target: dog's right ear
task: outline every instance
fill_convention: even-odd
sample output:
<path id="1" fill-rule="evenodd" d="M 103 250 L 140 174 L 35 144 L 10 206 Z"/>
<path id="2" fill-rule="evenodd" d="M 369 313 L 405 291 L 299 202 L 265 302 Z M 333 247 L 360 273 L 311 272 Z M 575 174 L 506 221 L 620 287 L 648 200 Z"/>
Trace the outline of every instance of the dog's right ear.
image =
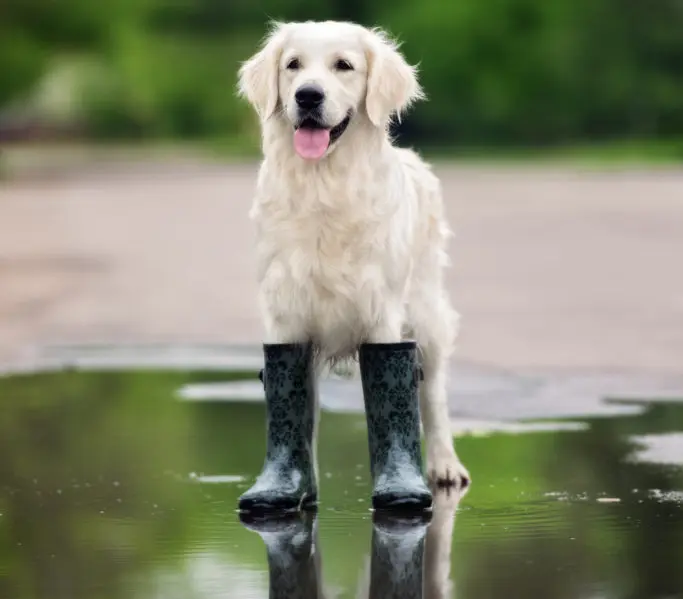
<path id="1" fill-rule="evenodd" d="M 271 25 L 271 30 L 263 40 L 261 49 L 241 66 L 238 73 L 238 94 L 247 99 L 254 107 L 262 120 L 266 120 L 274 113 L 277 106 L 279 97 L 278 86 L 279 61 L 284 44 L 286 25 L 276 22 Z"/>

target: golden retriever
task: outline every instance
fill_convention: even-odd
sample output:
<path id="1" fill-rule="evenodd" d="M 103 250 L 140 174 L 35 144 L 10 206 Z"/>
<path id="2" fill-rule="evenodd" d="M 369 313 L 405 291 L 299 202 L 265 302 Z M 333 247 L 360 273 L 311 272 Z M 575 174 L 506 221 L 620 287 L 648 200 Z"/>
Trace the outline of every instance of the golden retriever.
<path id="1" fill-rule="evenodd" d="M 255 224 L 259 298 L 268 343 L 313 341 L 324 363 L 354 359 L 361 343 L 390 343 L 412 337 L 418 344 L 424 378 L 420 390 L 420 409 L 426 444 L 426 471 L 432 483 L 459 487 L 470 478 L 455 452 L 447 399 L 447 371 L 459 320 L 443 287 L 443 269 L 448 263 L 446 244 L 451 232 L 445 219 L 440 184 L 428 164 L 412 150 L 395 147 L 389 134 L 389 122 L 424 96 L 415 71 L 385 32 L 346 22 L 307 22 L 274 23 L 259 51 L 242 65 L 239 71 L 239 92 L 251 103 L 260 117 L 263 156 L 250 215 Z"/>

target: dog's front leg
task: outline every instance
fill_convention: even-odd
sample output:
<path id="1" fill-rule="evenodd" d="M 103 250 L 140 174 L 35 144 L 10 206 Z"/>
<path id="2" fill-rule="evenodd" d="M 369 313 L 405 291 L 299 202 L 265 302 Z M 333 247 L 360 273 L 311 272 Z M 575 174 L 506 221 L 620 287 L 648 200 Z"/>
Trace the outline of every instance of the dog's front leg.
<path id="1" fill-rule="evenodd" d="M 402 320 L 398 311 L 386 313 L 367 341 L 360 346 L 359 359 L 367 423 L 371 473 L 373 481 L 372 506 L 376 509 L 428 509 L 432 503 L 432 495 L 424 481 L 420 441 L 419 399 L 418 394 L 419 375 L 416 343 L 412 341 L 401 341 L 401 330 Z"/>
<path id="2" fill-rule="evenodd" d="M 395 305 L 392 303 L 387 303 L 384 307 L 384 309 L 377 320 L 368 332 L 367 339 L 368 343 L 396 343 L 402 341 L 402 333 L 404 318 L 404 311 L 400 305 Z"/>
<path id="3" fill-rule="evenodd" d="M 284 257 L 272 257 L 272 248 L 266 245 L 267 250 L 261 250 L 265 253 L 258 257 L 259 290 L 258 295 L 258 304 L 264 331 L 264 343 L 306 343 L 310 341 L 311 317 L 310 298 L 305 281 L 297 280 Z"/>
<path id="4" fill-rule="evenodd" d="M 266 403 L 266 454 L 262 471 L 251 488 L 240 497 L 239 503 L 241 511 L 256 512 L 289 511 L 312 506 L 317 502 L 317 486 L 318 476 L 316 448 L 318 415 L 317 380 L 315 348 L 305 335 L 301 313 L 292 313 L 291 319 L 273 300 L 278 298 L 278 288 L 264 286 L 261 297 L 266 335 L 264 345 L 264 368 L 261 373 Z"/>
<path id="5" fill-rule="evenodd" d="M 287 292 L 287 285 L 271 280 L 267 280 L 262 283 L 259 299 L 266 343 L 304 343 L 310 341 L 308 317 L 308 310 L 303 298 L 299 297 L 294 291 Z"/>

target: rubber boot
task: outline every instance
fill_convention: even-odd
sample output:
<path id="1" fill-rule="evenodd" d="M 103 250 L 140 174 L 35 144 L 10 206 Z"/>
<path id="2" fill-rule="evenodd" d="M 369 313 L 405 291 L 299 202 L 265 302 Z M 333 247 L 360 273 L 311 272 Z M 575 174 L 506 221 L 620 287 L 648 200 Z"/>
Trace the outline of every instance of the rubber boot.
<path id="1" fill-rule="evenodd" d="M 373 518 L 372 549 L 371 557 L 369 597 L 373 599 L 423 599 L 423 569 L 426 537 L 430 519 L 430 512 L 422 512 L 418 517 L 395 519 L 388 515 Z"/>
<path id="2" fill-rule="evenodd" d="M 291 513 L 280 518 L 252 519 L 242 514 L 240 519 L 247 528 L 259 534 L 266 547 L 269 573 L 269 599 L 323 599 L 322 588 L 320 551 L 317 546 L 317 516 L 312 513 Z"/>
<path id="3" fill-rule="evenodd" d="M 314 459 L 315 397 L 315 377 L 311 344 L 264 344 L 265 365 L 262 375 L 265 390 L 267 425 L 267 442 L 265 463 L 254 485 L 239 498 L 239 510 L 244 511 L 272 512 L 277 511 L 291 511 L 315 506 L 317 499 L 317 488 Z"/>
<path id="4" fill-rule="evenodd" d="M 360 346 L 359 358 L 367 422 L 371 472 L 373 483 L 372 505 L 374 509 L 429 509 L 432 505 L 432 495 L 424 479 L 422 465 L 418 387 L 419 372 L 415 341 L 387 344 L 364 344 Z"/>

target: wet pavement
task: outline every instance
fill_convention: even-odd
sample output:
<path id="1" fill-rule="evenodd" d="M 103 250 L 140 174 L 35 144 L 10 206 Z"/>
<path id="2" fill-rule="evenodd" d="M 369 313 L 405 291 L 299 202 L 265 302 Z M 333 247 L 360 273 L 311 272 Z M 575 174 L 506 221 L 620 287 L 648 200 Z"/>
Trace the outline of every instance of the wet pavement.
<path id="1" fill-rule="evenodd" d="M 456 235 L 448 247 L 453 266 L 444 273 L 444 283 L 462 317 L 457 359 L 517 370 L 540 367 L 604 369 L 613 367 L 683 375 L 683 303 L 683 277 L 676 276 L 678 257 L 683 255 L 683 168 L 620 168 L 526 164 L 482 165 L 438 161 L 433 166 L 442 183 L 446 213 Z M 247 217 L 257 175 L 258 163 L 207 162 L 197 157 L 157 159 L 136 154 L 96 158 L 95 148 L 84 148 L 88 159 L 64 170 L 68 148 L 54 148 L 49 152 L 62 175 L 43 179 L 28 177 L 0 183 L 0 361 L 12 360 L 50 343 L 260 343 L 264 329 L 258 312 L 253 227 Z"/>
<path id="2" fill-rule="evenodd" d="M 264 407 L 254 390 L 256 354 L 230 361 L 197 359 L 189 370 L 181 367 L 187 355 L 151 353 L 135 367 L 111 354 L 67 360 L 63 351 L 47 371 L 0 376 L 0 599 L 41 598 L 95 599 L 127 597 L 192 598 L 451 598 L 683 598 L 683 403 L 668 395 L 666 384 L 644 396 L 645 382 L 629 394 L 627 377 L 600 385 L 548 379 L 519 387 L 502 385 L 501 379 L 472 377 L 462 419 L 453 418 L 459 453 L 475 480 L 464 497 L 439 493 L 430 521 L 377 519 L 369 510 L 371 488 L 364 418 L 348 397 L 361 395 L 355 381 L 325 381 L 319 449 L 321 503 L 317 514 L 273 522 L 240 522 L 236 500 L 260 469 L 264 450 Z M 526 402 L 536 410 L 523 410 L 525 393 L 538 393 L 543 384 L 554 393 L 566 392 L 565 401 L 548 401 L 545 416 L 538 402 Z M 552 405 L 571 405 L 573 398 L 605 393 L 591 405 L 580 403 L 563 415 Z M 521 409 L 515 417 L 513 408 L 494 410 L 515 396 Z"/>

